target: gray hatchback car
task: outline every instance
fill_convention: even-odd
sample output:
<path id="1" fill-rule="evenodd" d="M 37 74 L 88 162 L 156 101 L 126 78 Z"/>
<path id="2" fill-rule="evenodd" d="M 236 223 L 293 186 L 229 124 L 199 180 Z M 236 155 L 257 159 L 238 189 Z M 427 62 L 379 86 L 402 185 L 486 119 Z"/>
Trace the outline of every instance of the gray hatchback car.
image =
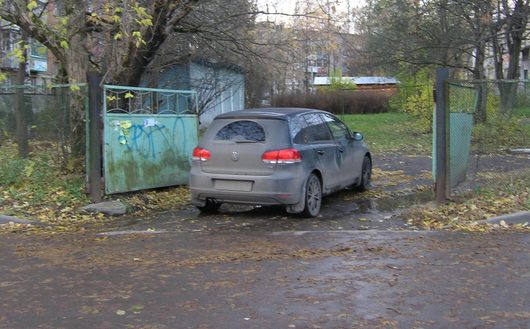
<path id="1" fill-rule="evenodd" d="M 328 112 L 312 109 L 290 108 L 265 108 L 263 109 L 251 109 L 221 114 L 213 120 L 193 152 L 190 185 L 192 203 L 202 211 L 216 211 L 222 203 L 231 203 L 261 205 L 285 205 L 288 213 L 300 213 L 308 217 L 318 216 L 321 207 L 322 197 L 336 191 L 349 187 L 364 191 L 369 187 L 372 169 L 372 158 L 361 133 L 351 132 L 343 122 Z"/>

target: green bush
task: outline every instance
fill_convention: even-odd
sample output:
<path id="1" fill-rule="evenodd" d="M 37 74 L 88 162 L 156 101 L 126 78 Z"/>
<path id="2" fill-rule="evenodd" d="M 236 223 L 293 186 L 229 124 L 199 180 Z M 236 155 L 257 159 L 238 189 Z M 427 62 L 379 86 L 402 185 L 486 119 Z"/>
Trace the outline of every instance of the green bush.
<path id="1" fill-rule="evenodd" d="M 3 153 L 0 157 L 0 186 L 6 187 L 20 183 L 21 179 L 26 167 L 28 161 L 23 159 L 15 158 L 6 158 Z"/>
<path id="2" fill-rule="evenodd" d="M 32 205 L 44 203 L 52 203 L 58 206 L 63 205 L 71 205 L 86 201 L 84 176 L 81 174 L 72 174 L 65 171 L 57 160 L 60 156 L 56 146 L 49 143 L 42 143 L 41 145 L 31 144 L 32 151 L 28 159 L 22 159 L 17 156 L 17 148 L 15 143 L 11 142 L 7 142 L 0 146 L 0 184 L 5 191 L 9 191 L 10 196 L 14 199 Z"/>
<path id="3" fill-rule="evenodd" d="M 528 107 L 530 104 L 530 81 L 526 80 L 525 82 L 519 85 L 519 87 L 515 104 L 516 108 L 524 107 Z"/>
<path id="4" fill-rule="evenodd" d="M 413 74 L 405 73 L 397 76 L 401 83 L 398 94 L 394 97 L 390 103 L 391 107 L 395 110 L 404 112 L 410 114 L 415 120 L 413 124 L 415 129 L 419 132 L 424 133 L 432 132 L 432 124 L 434 107 L 433 92 L 433 88 L 434 82 L 431 76 L 432 71 L 426 68 L 419 71 Z"/>
<path id="5" fill-rule="evenodd" d="M 516 147 L 528 147 L 530 139 L 530 126 L 522 123 L 520 118 L 516 117 L 506 117 L 496 112 L 488 113 L 489 117 L 486 123 L 476 125 L 473 132 L 473 139 L 478 149 L 485 152 Z"/>
<path id="6" fill-rule="evenodd" d="M 432 132 L 434 106 L 432 98 L 432 94 L 433 94 L 431 85 L 423 85 L 417 89 L 417 93 L 409 96 L 406 100 L 403 109 L 404 112 L 412 115 L 416 119 L 415 124 L 416 128 L 421 132 Z"/>
<path id="7" fill-rule="evenodd" d="M 329 78 L 330 80 L 330 85 L 323 88 L 325 91 L 332 92 L 348 90 L 352 91 L 358 88 L 357 87 L 353 82 L 349 80 L 343 79 L 341 70 L 335 70 L 337 71 L 333 72 Z"/>
<path id="8" fill-rule="evenodd" d="M 478 124 L 474 127 L 473 134 L 473 140 L 479 150 L 486 152 L 502 149 L 517 147 L 526 147 L 530 146 L 530 125 L 523 123 L 524 115 L 516 115 L 508 117 L 500 113 L 500 96 L 490 92 L 488 95 L 487 106 L 487 122 Z"/>

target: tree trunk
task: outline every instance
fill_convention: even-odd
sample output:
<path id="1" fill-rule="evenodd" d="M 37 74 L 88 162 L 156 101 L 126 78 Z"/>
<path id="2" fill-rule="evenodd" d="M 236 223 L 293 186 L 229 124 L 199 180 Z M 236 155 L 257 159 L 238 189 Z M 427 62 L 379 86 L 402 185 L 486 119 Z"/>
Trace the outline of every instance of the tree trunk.
<path id="1" fill-rule="evenodd" d="M 513 34 L 506 37 L 511 39 L 508 47 L 510 59 L 506 76 L 508 81 L 501 83 L 500 89 L 501 107 L 500 109 L 502 114 L 506 116 L 510 116 L 515 105 L 517 94 L 517 89 L 519 77 L 519 63 L 522 46 L 522 39 L 519 33 L 513 33 Z"/>
<path id="2" fill-rule="evenodd" d="M 476 49 L 476 54 L 473 73 L 474 79 L 479 81 L 476 86 L 477 92 L 477 100 L 475 118 L 479 123 L 483 123 L 487 121 L 487 109 L 488 89 L 488 84 L 482 81 L 485 80 L 484 64 L 485 58 L 485 42 L 480 41 L 476 44 L 475 51 Z"/>
<path id="3" fill-rule="evenodd" d="M 501 2 L 502 6 L 502 10 L 506 17 L 505 25 L 502 27 L 504 38 L 504 42 L 507 46 L 509 61 L 506 76 L 507 81 L 501 83 L 499 87 L 500 97 L 500 110 L 503 115 L 510 116 L 516 101 L 517 93 L 518 81 L 520 77 L 519 66 L 520 56 L 525 33 L 527 28 L 529 8 L 528 0 L 516 0 L 512 5 L 505 1 Z M 502 60 L 499 60 L 503 54 L 501 50 L 496 57 L 499 63 L 496 67 L 497 78 L 502 77 Z M 500 49 L 497 46 L 497 51 Z"/>
<path id="4" fill-rule="evenodd" d="M 18 153 L 21 158 L 27 158 L 29 154 L 28 134 L 27 125 L 27 114 L 25 105 L 24 88 L 23 86 L 25 78 L 26 66 L 27 51 L 24 46 L 27 45 L 27 34 L 22 31 L 22 41 L 20 45 L 23 50 L 23 58 L 25 59 L 20 61 L 16 78 L 16 83 L 17 87 L 16 92 L 16 122 Z"/>
<path id="5" fill-rule="evenodd" d="M 142 36 L 144 42 L 138 45 L 131 41 L 129 44 L 128 51 L 122 64 L 122 68 L 117 70 L 117 74 L 112 77 L 112 81 L 121 85 L 134 86 L 139 86 L 141 81 L 142 76 L 160 47 L 166 40 L 170 31 L 167 30 L 168 16 L 165 12 L 168 11 L 168 1 L 156 1 L 154 5 L 152 16 L 157 18 L 153 27 L 145 30 Z"/>
<path id="6" fill-rule="evenodd" d="M 66 91 L 68 94 L 67 101 L 64 105 L 69 112 L 68 117 L 70 150 L 74 158 L 78 159 L 85 154 L 85 144 L 86 136 L 84 120 L 86 116 L 87 109 L 85 100 L 87 96 L 85 88 L 78 90 L 75 88 L 70 88 Z M 86 36 L 83 34 L 78 34 L 71 39 L 71 45 L 68 51 L 68 64 L 67 68 L 69 79 L 69 83 L 73 84 L 86 82 L 86 73 L 88 70 L 89 56 L 86 47 Z"/>
<path id="7" fill-rule="evenodd" d="M 451 43 L 448 32 L 449 28 L 447 5 L 447 1 L 439 1 L 437 10 L 440 29 L 441 31 L 439 38 L 440 38 L 439 42 L 440 46 L 438 52 L 438 61 L 444 66 L 448 66 L 451 61 L 449 53 L 450 45 Z"/>
<path id="8" fill-rule="evenodd" d="M 506 116 L 510 116 L 513 108 L 514 107 L 517 94 L 517 82 L 511 80 L 509 81 L 501 81 L 499 86 L 500 96 L 500 112 Z"/>

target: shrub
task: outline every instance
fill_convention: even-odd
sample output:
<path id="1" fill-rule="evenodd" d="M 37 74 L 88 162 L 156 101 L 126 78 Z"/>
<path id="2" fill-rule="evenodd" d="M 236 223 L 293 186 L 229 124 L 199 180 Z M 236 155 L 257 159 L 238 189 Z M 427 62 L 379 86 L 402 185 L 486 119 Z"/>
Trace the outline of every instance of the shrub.
<path id="1" fill-rule="evenodd" d="M 7 187 L 13 185 L 15 185 L 20 182 L 20 178 L 23 174 L 26 168 L 27 160 L 13 157 L 9 154 L 5 152 L 0 152 L 0 186 Z M 16 148 L 12 150 L 13 154 L 17 154 Z"/>
<path id="2" fill-rule="evenodd" d="M 522 123 L 520 118 L 514 117 L 507 117 L 497 112 L 489 113 L 488 122 L 476 125 L 473 132 L 473 139 L 479 150 L 485 152 L 493 151 L 506 148 L 515 147 L 521 147 L 528 146 L 528 142 L 530 139 L 530 127 Z"/>
<path id="3" fill-rule="evenodd" d="M 399 79 L 401 83 L 398 94 L 391 100 L 390 105 L 393 110 L 400 111 L 410 114 L 415 118 L 414 127 L 417 131 L 424 133 L 428 133 L 432 131 L 432 125 L 434 105 L 433 94 L 433 86 L 434 82 L 431 76 L 432 72 L 429 68 L 425 68 L 413 74 L 407 73 L 399 75 Z"/>
<path id="4" fill-rule="evenodd" d="M 419 131 L 424 132 L 431 132 L 433 123 L 433 116 L 434 104 L 432 98 L 432 89 L 431 85 L 425 85 L 418 88 L 416 93 L 409 96 L 406 100 L 404 104 L 403 111 L 412 115 L 416 118 L 415 124 Z"/>
<path id="5" fill-rule="evenodd" d="M 42 143 L 40 144 L 32 143 L 30 155 L 28 159 L 22 159 L 17 156 L 17 148 L 15 143 L 11 142 L 7 142 L 0 146 L 0 185 L 3 189 L 8 190 L 13 198 L 31 205 L 40 204 L 44 202 L 52 202 L 57 205 L 83 202 L 87 199 L 84 193 L 85 183 L 83 174 L 73 174 L 65 172 L 61 167 L 57 160 L 60 156 L 57 149 L 57 146 L 50 143 Z"/>
<path id="6" fill-rule="evenodd" d="M 273 100 L 273 106 L 286 107 L 292 107 L 315 108 L 325 110 L 337 114 L 360 114 L 389 112 L 389 100 L 395 93 L 395 89 L 356 89 L 354 90 L 320 90 L 313 94 L 309 94 L 291 93 L 278 96 Z"/>

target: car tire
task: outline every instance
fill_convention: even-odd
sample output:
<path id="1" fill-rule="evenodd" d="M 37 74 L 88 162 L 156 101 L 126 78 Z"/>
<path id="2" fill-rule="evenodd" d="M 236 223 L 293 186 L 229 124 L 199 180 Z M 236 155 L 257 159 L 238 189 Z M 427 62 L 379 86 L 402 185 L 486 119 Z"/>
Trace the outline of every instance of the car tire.
<path id="1" fill-rule="evenodd" d="M 201 212 L 206 213 L 211 213 L 215 212 L 220 208 L 221 204 L 220 202 L 217 202 L 211 199 L 207 199 L 205 202 L 204 206 L 196 206 Z"/>
<path id="2" fill-rule="evenodd" d="M 302 216 L 307 217 L 315 217 L 319 214 L 321 206 L 322 200 L 322 189 L 320 179 L 316 175 L 311 173 L 307 180 L 305 191 L 305 204 L 304 209 L 302 212 Z"/>
<path id="3" fill-rule="evenodd" d="M 365 191 L 369 189 L 371 183 L 372 167 L 372 163 L 371 158 L 367 155 L 366 154 L 363 160 L 361 176 L 359 184 L 355 187 L 356 190 L 361 191 Z"/>

